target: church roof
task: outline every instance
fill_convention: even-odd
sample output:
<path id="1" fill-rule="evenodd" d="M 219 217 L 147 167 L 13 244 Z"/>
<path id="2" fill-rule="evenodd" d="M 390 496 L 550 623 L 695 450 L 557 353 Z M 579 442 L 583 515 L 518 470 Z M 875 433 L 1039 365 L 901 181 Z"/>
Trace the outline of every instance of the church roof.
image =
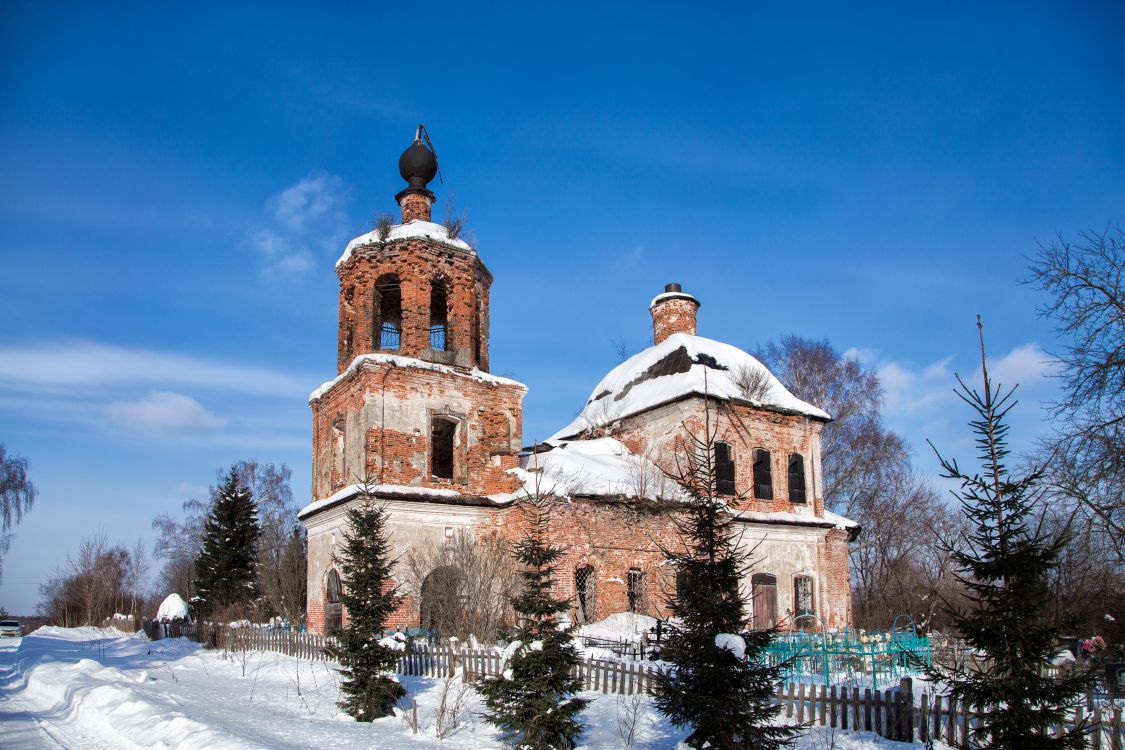
<path id="1" fill-rule="evenodd" d="M 354 249 L 361 246 L 396 240 L 414 238 L 425 238 L 471 253 L 475 253 L 471 245 L 459 238 L 451 238 L 448 231 L 444 225 L 431 222 L 414 219 L 404 223 L 392 225 L 387 231 L 385 236 L 381 236 L 381 230 L 377 229 L 354 238 L 349 242 L 343 254 L 336 263 L 336 269 L 349 260 Z"/>
<path id="2" fill-rule="evenodd" d="M 803 415 L 825 420 L 832 419 L 828 413 L 795 397 L 753 356 L 731 345 L 686 333 L 675 333 L 662 342 L 635 355 L 613 369 L 596 386 L 582 411 L 572 422 L 555 433 L 550 440 L 567 438 L 690 395 L 707 395 L 719 399 L 740 401 L 772 410 Z"/>

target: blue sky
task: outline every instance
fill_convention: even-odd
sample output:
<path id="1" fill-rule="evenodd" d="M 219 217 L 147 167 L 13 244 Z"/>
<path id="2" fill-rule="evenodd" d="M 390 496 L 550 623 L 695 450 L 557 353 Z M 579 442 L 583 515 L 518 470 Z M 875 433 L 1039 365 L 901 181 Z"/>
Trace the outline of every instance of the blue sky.
<path id="1" fill-rule="evenodd" d="M 1125 12 L 1119 3 L 938 4 L 910 9 L 825 3 L 794 10 L 774 4 L 602 6 L 419 4 L 213 7 L 12 2 L 0 9 L 0 413 L 0 442 L 30 459 L 40 497 L 5 558 L 0 605 L 30 613 L 41 581 L 99 524 L 125 543 L 151 538 L 150 519 L 205 491 L 216 469 L 246 456 L 291 465 L 296 496 L 308 496 L 311 430 L 306 394 L 334 374 L 337 286 L 332 266 L 347 239 L 369 229 L 374 211 L 395 211 L 396 161 L 420 120 L 428 125 L 443 165 L 438 212 L 454 193 L 492 273 L 492 369 L 526 381 L 525 440 L 549 434 L 573 417 L 598 379 L 616 362 L 615 338 L 638 350 L 650 343 L 649 299 L 674 280 L 701 299 L 700 334 L 750 348 L 789 333 L 827 338 L 881 370 L 888 388 L 887 421 L 914 442 L 922 469 L 937 472 L 923 440 L 964 451 L 964 415 L 951 396 L 952 374 L 976 369 L 974 315 L 984 315 L 990 351 L 1003 378 L 1024 383 L 1016 433 L 1024 440 L 1041 429 L 1053 333 L 1033 311 L 1042 298 L 1017 282 L 1036 243 L 1121 221 L 1125 199 Z"/>

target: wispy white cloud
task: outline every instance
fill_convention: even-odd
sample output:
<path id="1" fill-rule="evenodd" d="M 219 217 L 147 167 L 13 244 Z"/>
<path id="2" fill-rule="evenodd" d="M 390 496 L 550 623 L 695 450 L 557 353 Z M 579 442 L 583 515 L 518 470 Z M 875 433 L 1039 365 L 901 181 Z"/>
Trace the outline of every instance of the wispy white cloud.
<path id="1" fill-rule="evenodd" d="M 979 363 L 951 355 L 922 364 L 886 358 L 871 350 L 854 350 L 865 364 L 875 367 L 885 390 L 884 417 L 889 426 L 907 438 L 926 462 L 933 463 L 925 441 L 930 440 L 944 451 L 950 451 L 967 459 L 972 456 L 972 436 L 965 425 L 972 414 L 955 393 L 957 373 L 970 388 L 981 389 L 982 373 Z M 1009 414 L 1008 420 L 1012 428 L 1010 447 L 1016 451 L 1028 449 L 1045 428 L 1042 405 L 1054 398 L 1058 384 L 1050 378 L 1058 365 L 1035 341 L 1014 347 L 1003 355 L 988 360 L 989 373 L 994 385 L 1006 389 L 1018 384 L 1019 408 Z"/>
<path id="2" fill-rule="evenodd" d="M 269 204 L 274 220 L 282 226 L 293 231 L 304 231 L 312 225 L 325 220 L 340 220 L 343 216 L 343 209 L 348 197 L 349 192 L 342 178 L 324 173 L 318 172 L 309 175 L 270 199 Z"/>
<path id="3" fill-rule="evenodd" d="M 131 428 L 151 432 L 196 431 L 212 431 L 221 429 L 227 421 L 208 410 L 193 398 L 179 393 L 161 391 L 151 393 L 134 401 L 114 401 L 107 407 L 106 414 L 118 427 Z"/>
<path id="4" fill-rule="evenodd" d="M 245 232 L 245 243 L 262 258 L 264 275 L 271 279 L 298 276 L 312 269 L 318 257 L 330 258 L 332 252 L 341 250 L 347 224 L 346 207 L 352 193 L 342 178 L 322 172 L 314 172 L 267 200 L 266 205 L 267 220 L 257 223 Z"/>
<path id="5" fill-rule="evenodd" d="M 49 344 L 17 345 L 0 346 L 0 392 L 63 394 L 88 394 L 112 388 L 133 386 L 231 392 L 289 399 L 308 390 L 309 383 L 314 380 L 252 364 L 229 362 L 158 350 L 124 347 L 82 340 Z"/>

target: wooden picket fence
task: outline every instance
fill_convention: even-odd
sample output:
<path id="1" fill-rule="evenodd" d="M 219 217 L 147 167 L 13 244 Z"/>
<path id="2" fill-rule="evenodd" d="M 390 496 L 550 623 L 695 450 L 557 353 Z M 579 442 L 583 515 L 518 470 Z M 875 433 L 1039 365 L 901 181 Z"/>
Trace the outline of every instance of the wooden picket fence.
<path id="1" fill-rule="evenodd" d="M 774 697 L 789 721 L 846 729 L 869 731 L 891 740 L 939 740 L 954 747 L 967 748 L 970 729 L 978 724 L 981 715 L 944 697 L 923 695 L 916 706 L 910 678 L 903 678 L 896 689 L 883 691 L 843 686 L 806 685 L 793 682 L 779 687 Z M 329 639 L 315 633 L 273 629 L 243 628 L 206 624 L 145 622 L 144 629 L 150 639 L 186 637 L 211 647 L 235 651 L 269 651 L 305 659 L 326 660 L 325 649 Z M 466 682 L 503 673 L 504 657 L 498 650 L 416 642 L 398 658 L 397 671 L 405 675 L 440 677 L 460 676 Z M 581 679 L 586 690 L 617 695 L 651 694 L 660 675 L 660 667 L 652 663 L 587 659 L 575 666 L 573 674 Z M 1124 750 L 1121 707 L 1094 707 L 1076 710 L 1073 719 L 1053 730 L 1058 734 L 1086 722 L 1088 747 L 1094 750 Z"/>
<path id="2" fill-rule="evenodd" d="M 186 637 L 207 647 L 239 652 L 248 651 L 275 652 L 298 658 L 313 660 L 326 660 L 325 648 L 330 640 L 316 633 L 282 629 L 250 628 L 204 623 L 161 623 L 153 621 L 146 621 L 143 628 L 151 641 L 163 638 Z"/>
<path id="3" fill-rule="evenodd" d="M 888 739 L 902 741 L 918 740 L 925 743 L 939 740 L 953 747 L 968 748 L 970 731 L 979 724 L 982 714 L 942 696 L 922 695 L 916 706 L 910 678 L 903 678 L 898 689 L 882 691 L 852 687 L 793 684 L 778 691 L 775 701 L 783 706 L 787 719 L 802 723 L 873 732 Z M 1123 738 L 1121 708 L 1116 706 L 1103 708 L 1094 705 L 1093 710 L 1078 708 L 1070 720 L 1053 728 L 1053 733 L 1057 736 L 1083 724 L 1088 732 L 1086 745 L 1094 750 L 1122 750 Z"/>

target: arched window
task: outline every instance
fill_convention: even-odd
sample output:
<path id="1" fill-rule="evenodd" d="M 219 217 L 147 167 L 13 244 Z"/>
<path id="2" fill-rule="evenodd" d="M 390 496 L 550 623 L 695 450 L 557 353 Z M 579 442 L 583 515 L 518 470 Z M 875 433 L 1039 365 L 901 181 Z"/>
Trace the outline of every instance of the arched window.
<path id="1" fill-rule="evenodd" d="M 753 466 L 754 498 L 766 500 L 773 500 L 771 464 L 771 456 L 769 451 L 762 449 L 755 449 L 753 456 Z"/>
<path id="2" fill-rule="evenodd" d="M 640 612 L 644 609 L 646 596 L 646 581 L 643 571 L 637 568 L 630 568 L 627 573 L 626 582 L 628 605 L 628 610 L 635 613 Z"/>
<path id="3" fill-rule="evenodd" d="M 326 592 L 325 623 L 325 634 L 330 636 L 342 628 L 342 607 L 340 595 L 341 591 L 341 584 L 338 572 L 334 568 L 328 572 Z"/>
<path id="4" fill-rule="evenodd" d="M 454 450 L 457 422 L 448 418 L 434 417 L 431 421 L 431 475 L 435 478 L 452 480 L 454 476 L 455 452 Z"/>
<path id="5" fill-rule="evenodd" d="M 766 573 L 752 574 L 751 583 L 753 619 L 752 623 L 755 630 L 762 630 L 774 628 L 777 624 L 777 609 L 776 576 Z"/>
<path id="6" fill-rule="evenodd" d="M 803 575 L 794 576 L 794 609 L 795 617 L 815 614 L 814 587 L 814 581 L 811 576 Z"/>
<path id="7" fill-rule="evenodd" d="M 396 350 L 400 347 L 402 323 L 401 304 L 401 290 L 398 276 L 393 273 L 378 277 L 375 287 L 376 305 L 372 306 L 378 313 L 373 328 L 374 348 Z"/>
<path id="8" fill-rule="evenodd" d="M 714 448 L 714 466 L 717 495 L 735 495 L 735 465 L 732 447 L 724 442 L 716 442 Z"/>
<path id="9" fill-rule="evenodd" d="M 576 569 L 575 574 L 577 619 L 579 623 L 586 623 L 593 622 L 597 619 L 596 608 L 596 578 L 593 566 L 588 565 Z"/>
<path id="10" fill-rule="evenodd" d="M 802 454 L 792 454 L 789 456 L 788 471 L 789 501 L 793 503 L 806 503 L 806 492 L 804 460 Z"/>
<path id="11" fill-rule="evenodd" d="M 444 280 L 436 279 L 431 282 L 429 333 L 430 337 L 430 348 L 439 351 L 447 351 L 449 346 L 448 333 L 448 285 Z"/>
<path id="12" fill-rule="evenodd" d="M 332 445 L 333 457 L 331 482 L 335 484 L 345 484 L 346 470 L 346 420 L 343 414 L 336 416 L 332 424 L 332 430 L 333 440 Z"/>
<path id="13" fill-rule="evenodd" d="M 483 321 L 483 302 L 478 299 L 475 304 L 471 328 L 471 344 L 473 352 L 474 364 L 478 367 L 482 367 L 481 356 L 481 329 Z"/>

